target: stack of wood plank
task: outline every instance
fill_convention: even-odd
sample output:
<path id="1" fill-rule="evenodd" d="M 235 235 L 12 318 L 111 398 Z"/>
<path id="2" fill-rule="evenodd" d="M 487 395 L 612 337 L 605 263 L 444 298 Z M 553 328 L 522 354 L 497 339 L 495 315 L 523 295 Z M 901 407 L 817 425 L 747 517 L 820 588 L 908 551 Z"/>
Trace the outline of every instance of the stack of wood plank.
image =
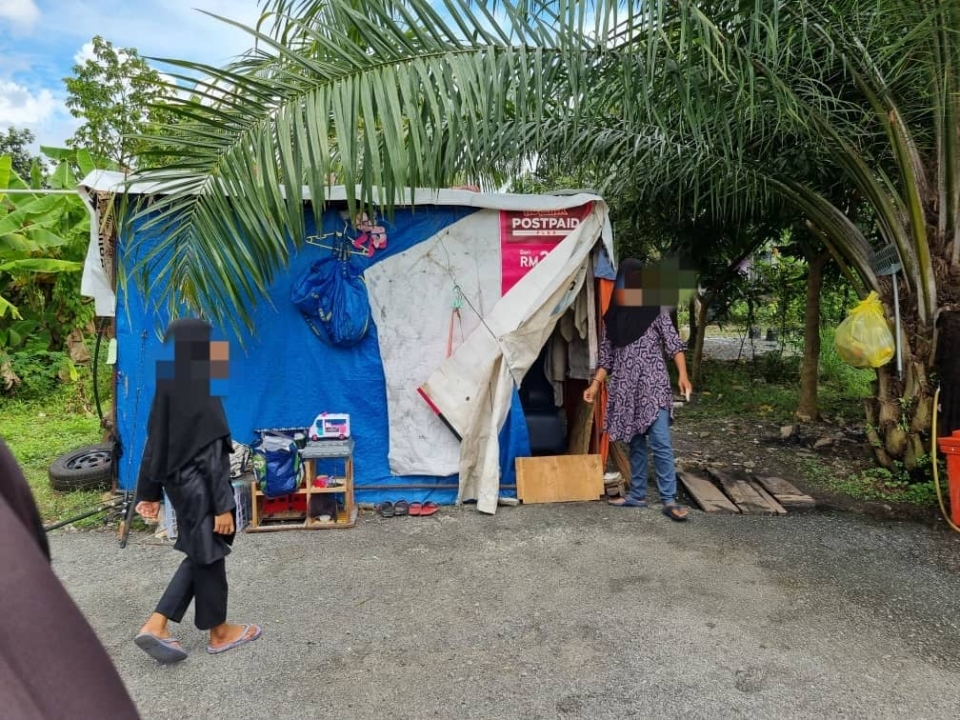
<path id="1" fill-rule="evenodd" d="M 815 508 L 815 499 L 801 492 L 787 480 L 773 476 L 750 474 L 742 469 L 706 467 L 678 469 L 678 478 L 690 495 L 706 513 L 718 513 L 784 515 L 788 512 Z"/>

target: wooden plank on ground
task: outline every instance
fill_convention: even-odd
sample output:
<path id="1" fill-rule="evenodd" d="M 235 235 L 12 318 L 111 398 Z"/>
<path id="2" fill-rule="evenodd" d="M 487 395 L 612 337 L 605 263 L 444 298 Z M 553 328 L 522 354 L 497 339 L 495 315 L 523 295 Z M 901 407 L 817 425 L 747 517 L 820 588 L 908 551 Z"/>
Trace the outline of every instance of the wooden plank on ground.
<path id="1" fill-rule="evenodd" d="M 560 456 L 530 457 L 516 458 L 517 494 L 524 504 L 583 501 L 596 501 L 604 494 L 603 471 L 600 455 L 564 455 Z"/>
<path id="2" fill-rule="evenodd" d="M 779 515 L 786 514 L 786 510 L 768 494 L 760 488 L 751 484 L 749 477 L 742 471 L 734 469 L 719 470 L 711 467 L 707 472 L 716 479 L 725 492 L 744 514 L 774 514 Z"/>
<path id="3" fill-rule="evenodd" d="M 803 493 L 789 482 L 779 477 L 771 476 L 752 475 L 753 479 L 762 486 L 773 496 L 776 501 L 789 510 L 815 509 L 816 503 L 814 498 Z"/>
<path id="4" fill-rule="evenodd" d="M 737 514 L 741 512 L 704 473 L 696 470 L 685 469 L 677 473 L 678 478 L 700 507 L 707 513 L 730 513 Z"/>

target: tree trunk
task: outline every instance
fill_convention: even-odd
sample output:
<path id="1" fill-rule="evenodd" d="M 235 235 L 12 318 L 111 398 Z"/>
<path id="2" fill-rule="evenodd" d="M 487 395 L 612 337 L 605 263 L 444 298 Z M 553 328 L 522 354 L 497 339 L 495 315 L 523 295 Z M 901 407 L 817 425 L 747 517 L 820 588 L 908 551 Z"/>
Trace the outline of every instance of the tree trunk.
<path id="1" fill-rule="evenodd" d="M 688 347 L 693 347 L 696 343 L 701 326 L 698 322 L 697 311 L 698 302 L 696 292 L 690 298 L 688 304 L 689 330 Z"/>
<path id="2" fill-rule="evenodd" d="M 800 394 L 796 417 L 803 422 L 815 421 L 820 418 L 818 399 L 819 372 L 821 297 L 824 267 L 829 259 L 829 254 L 821 253 L 808 259 L 808 279 L 806 291 L 803 356 L 800 374 Z"/>
<path id="3" fill-rule="evenodd" d="M 903 358 L 903 378 L 898 378 L 896 362 L 892 360 L 876 370 L 877 379 L 874 385 L 874 397 L 866 402 L 867 430 L 877 462 L 891 469 L 898 461 L 907 470 L 915 469 L 918 459 L 927 453 L 933 413 L 933 389 L 929 381 L 930 365 L 930 342 L 924 332 L 903 332 L 901 337 Z M 887 306 L 887 317 L 894 316 Z"/>
<path id="4" fill-rule="evenodd" d="M 706 321 L 709 308 L 713 298 L 712 293 L 699 300 L 697 312 L 697 327 L 701 329 L 697 334 L 694 345 L 691 373 L 691 382 L 694 388 L 699 388 L 701 383 L 702 375 L 703 354 L 704 346 Z"/>

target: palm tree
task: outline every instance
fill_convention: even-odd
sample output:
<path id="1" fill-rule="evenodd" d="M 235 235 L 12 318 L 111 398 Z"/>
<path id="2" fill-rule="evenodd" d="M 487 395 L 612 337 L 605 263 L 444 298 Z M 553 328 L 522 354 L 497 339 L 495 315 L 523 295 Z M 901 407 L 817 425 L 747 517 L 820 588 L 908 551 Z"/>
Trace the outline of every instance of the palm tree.
<path id="1" fill-rule="evenodd" d="M 638 198 L 673 191 L 727 222 L 783 206 L 800 214 L 862 291 L 877 290 L 889 304 L 892 285 L 870 263 L 874 248 L 895 245 L 902 263 L 904 378 L 888 365 L 878 370 L 877 394 L 866 409 L 878 460 L 916 462 L 931 415 L 930 380 L 935 322 L 940 309 L 959 300 L 960 143 L 958 139 L 960 0 L 850 0 L 761 3 L 745 0 L 653 0 L 633 5 L 606 0 L 475 4 L 467 0 L 446 0 L 443 16 L 424 0 L 266 0 L 254 52 L 226 69 L 180 62 L 186 81 L 204 75 L 196 90 L 202 103 L 179 102 L 177 132 L 167 142 L 180 158 L 152 177 L 171 189 L 143 213 L 166 238 L 142 267 L 154 267 L 153 290 L 184 301 L 220 321 L 250 322 L 246 312 L 304 234 L 304 185 L 318 214 L 333 177 L 348 188 L 351 206 L 378 201 L 388 207 L 413 186 L 439 187 L 458 177 L 500 179 L 531 157 L 548 166 L 585 168 L 605 179 L 604 192 L 629 187 Z"/>

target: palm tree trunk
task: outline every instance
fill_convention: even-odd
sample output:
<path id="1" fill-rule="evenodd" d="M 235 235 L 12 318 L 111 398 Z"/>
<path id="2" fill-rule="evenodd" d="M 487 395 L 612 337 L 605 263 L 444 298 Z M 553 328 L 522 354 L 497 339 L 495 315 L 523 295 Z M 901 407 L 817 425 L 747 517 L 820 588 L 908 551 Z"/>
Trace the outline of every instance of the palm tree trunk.
<path id="1" fill-rule="evenodd" d="M 694 344 L 692 365 L 691 372 L 691 382 L 695 388 L 699 388 L 702 380 L 702 372 L 705 331 L 708 311 L 713 298 L 713 293 L 711 293 L 700 299 L 696 313 L 698 330 Z"/>
<path id="2" fill-rule="evenodd" d="M 804 348 L 800 376 L 800 394 L 796 417 L 806 423 L 820 418 L 818 402 L 821 298 L 824 268 L 830 255 L 824 251 L 808 259 L 808 279 L 806 293 L 804 332 Z"/>

